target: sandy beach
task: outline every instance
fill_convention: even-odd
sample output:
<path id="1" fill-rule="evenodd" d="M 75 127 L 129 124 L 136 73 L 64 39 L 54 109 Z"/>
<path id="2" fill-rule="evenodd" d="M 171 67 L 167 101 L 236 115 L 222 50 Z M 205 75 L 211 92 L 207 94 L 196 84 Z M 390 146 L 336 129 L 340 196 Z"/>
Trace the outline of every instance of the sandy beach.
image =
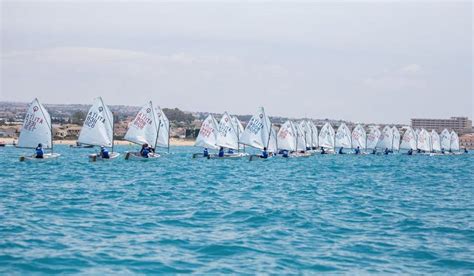
<path id="1" fill-rule="evenodd" d="M 194 144 L 194 140 L 184 139 L 171 138 L 170 141 L 170 145 L 173 146 L 193 146 Z M 67 145 L 74 145 L 76 144 L 76 140 L 54 140 L 54 144 L 57 145 L 62 145 L 60 144 Z M 16 142 L 19 140 L 15 138 L 0 138 L 0 143 L 11 144 L 15 141 Z M 115 145 L 131 145 L 132 143 L 128 141 L 122 140 L 116 140 L 114 141 Z"/>

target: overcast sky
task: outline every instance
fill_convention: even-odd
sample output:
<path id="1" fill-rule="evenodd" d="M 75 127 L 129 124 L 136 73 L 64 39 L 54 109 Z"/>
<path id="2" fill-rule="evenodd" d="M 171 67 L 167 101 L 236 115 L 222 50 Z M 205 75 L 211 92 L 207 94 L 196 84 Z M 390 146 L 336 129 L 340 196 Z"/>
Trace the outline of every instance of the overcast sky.
<path id="1" fill-rule="evenodd" d="M 1 101 L 30 101 L 35 97 L 46 103 L 90 103 L 95 96 L 102 96 L 107 104 L 143 105 L 149 99 L 163 107 L 176 107 L 190 111 L 230 112 L 236 114 L 251 114 L 260 106 L 264 106 L 268 114 L 278 116 L 343 119 L 359 122 L 408 123 L 411 117 L 443 118 L 453 116 L 474 116 L 473 103 L 472 5 L 470 1 L 451 3 L 368 2 L 266 3 L 206 3 L 86 2 L 35 2 L 1 1 Z"/>

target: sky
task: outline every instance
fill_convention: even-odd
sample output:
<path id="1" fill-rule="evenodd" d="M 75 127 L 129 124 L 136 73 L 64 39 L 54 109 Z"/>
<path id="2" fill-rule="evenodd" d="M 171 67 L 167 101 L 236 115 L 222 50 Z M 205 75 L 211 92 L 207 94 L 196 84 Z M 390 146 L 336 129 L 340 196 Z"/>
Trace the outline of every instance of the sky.
<path id="1" fill-rule="evenodd" d="M 274 116 L 340 119 L 356 122 L 409 123 L 411 118 L 447 118 L 453 116 L 474 117 L 473 82 L 473 4 L 469 1 L 460 2 L 402 1 L 360 2 L 356 1 L 290 2 L 239 1 L 233 2 L 152 2 L 130 1 L 1 1 L 1 40 L 0 101 L 15 101 L 28 102 L 37 96 L 43 103 L 91 103 L 93 98 L 101 95 L 107 104 L 142 105 L 149 100 L 163 107 L 176 107 L 188 111 L 228 112 L 232 114 L 253 114 L 258 106 L 264 106 L 267 114 Z"/>

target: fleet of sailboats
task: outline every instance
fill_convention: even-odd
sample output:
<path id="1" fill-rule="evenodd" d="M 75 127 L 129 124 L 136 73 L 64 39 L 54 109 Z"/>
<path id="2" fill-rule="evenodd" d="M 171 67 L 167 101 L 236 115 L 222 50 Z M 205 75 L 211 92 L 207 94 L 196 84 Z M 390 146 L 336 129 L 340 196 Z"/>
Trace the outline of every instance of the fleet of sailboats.
<path id="1" fill-rule="evenodd" d="M 239 158 L 250 155 L 244 151 L 246 146 L 263 153 L 250 156 L 250 160 L 265 159 L 276 156 L 291 157 L 310 156 L 318 152 L 325 153 L 344 153 L 352 149 L 357 154 L 366 154 L 368 150 L 375 154 L 379 150 L 386 154 L 402 150 L 411 154 L 415 151 L 432 155 L 459 152 L 459 138 L 456 132 L 445 129 L 439 134 L 434 130 L 403 128 L 403 136 L 397 127 L 385 125 L 381 132 L 378 126 L 370 126 L 367 131 L 361 124 L 357 124 L 352 130 L 344 123 L 339 124 L 336 132 L 329 122 L 325 123 L 319 131 L 314 122 L 307 120 L 296 122 L 288 120 L 276 130 L 266 113 L 263 107 L 259 107 L 244 128 L 238 117 L 224 113 L 218 122 L 211 113 L 203 122 L 194 146 L 204 148 L 204 153 L 195 153 L 192 157 L 223 158 Z M 138 112 L 130 124 L 124 138 L 134 144 L 152 149 L 145 157 L 141 151 L 127 151 L 124 159 L 152 159 L 160 157 L 157 148 L 169 148 L 170 134 L 170 122 L 162 110 L 149 101 Z M 78 138 L 77 144 L 101 147 L 101 153 L 89 154 L 90 161 L 114 159 L 119 156 L 119 152 L 114 152 L 114 118 L 112 113 L 99 96 L 94 101 L 88 112 Z M 48 160 L 58 158 L 60 154 L 53 152 L 52 128 L 50 115 L 38 99 L 34 99 L 28 108 L 19 138 L 17 148 L 39 148 L 52 151 L 43 154 L 41 159 L 34 155 L 20 157 L 20 161 L 33 160 Z M 105 157 L 102 152 L 106 147 L 112 151 Z M 207 152 L 210 150 L 219 150 L 219 154 Z"/>

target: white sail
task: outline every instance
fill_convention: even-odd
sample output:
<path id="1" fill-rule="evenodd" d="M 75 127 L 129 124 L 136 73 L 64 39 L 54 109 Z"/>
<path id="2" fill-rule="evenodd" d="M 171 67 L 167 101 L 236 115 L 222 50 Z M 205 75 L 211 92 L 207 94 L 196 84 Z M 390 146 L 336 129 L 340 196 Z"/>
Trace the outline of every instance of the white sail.
<path id="1" fill-rule="evenodd" d="M 157 117 L 157 126 L 158 128 L 157 133 L 158 137 L 157 138 L 156 147 L 169 147 L 170 124 L 170 123 L 167 117 L 163 111 L 160 107 L 156 107 L 155 109 L 155 113 Z"/>
<path id="2" fill-rule="evenodd" d="M 375 149 L 377 145 L 381 135 L 381 132 L 378 127 L 371 127 L 367 136 L 367 147 L 365 148 L 371 149 Z"/>
<path id="3" fill-rule="evenodd" d="M 240 138 L 240 143 L 259 149 L 263 149 L 264 147 L 268 147 L 270 136 L 271 123 L 269 118 L 266 115 L 263 107 L 259 107 L 256 114 L 251 118 Z"/>
<path id="4" fill-rule="evenodd" d="M 305 147 L 307 148 L 311 148 L 312 146 L 312 131 L 310 126 L 308 122 L 306 121 L 301 121 L 300 124 L 301 129 L 303 133 L 305 143 Z"/>
<path id="5" fill-rule="evenodd" d="M 33 148 L 37 147 L 40 142 L 44 149 L 48 149 L 52 147 L 52 130 L 51 119 L 49 114 L 39 101 L 35 98 L 29 106 L 28 110 L 25 116 L 24 122 L 21 130 L 17 147 Z"/>
<path id="6" fill-rule="evenodd" d="M 195 146 L 199 146 L 205 148 L 216 149 L 220 148 L 216 145 L 218 128 L 218 124 L 214 117 L 210 114 L 203 122 L 200 129 L 198 136 L 195 142 Z"/>
<path id="7" fill-rule="evenodd" d="M 441 132 L 440 139 L 441 145 L 441 149 L 448 151 L 451 149 L 451 136 L 450 132 L 446 129 L 445 129 Z"/>
<path id="8" fill-rule="evenodd" d="M 241 134 L 244 132 L 244 128 L 242 124 L 236 116 L 233 116 L 232 118 L 232 122 L 237 133 L 237 137 L 238 137 L 240 141 L 240 138 Z"/>
<path id="9" fill-rule="evenodd" d="M 421 129 L 418 134 L 417 145 L 417 147 L 418 149 L 423 151 L 430 152 L 431 150 L 430 134 L 424 129 Z"/>
<path id="10" fill-rule="evenodd" d="M 135 117 L 130 123 L 127 132 L 124 137 L 124 139 L 137 144 L 142 144 L 146 143 L 155 148 L 156 139 L 157 135 L 157 122 L 156 117 L 153 111 L 153 106 L 151 101 L 145 105 L 141 108 Z"/>
<path id="11" fill-rule="evenodd" d="M 297 135 L 296 142 L 296 147 L 297 151 L 305 151 L 306 149 L 306 141 L 304 131 L 302 127 L 301 123 L 297 124 L 296 123 L 295 127 Z"/>
<path id="12" fill-rule="evenodd" d="M 393 131 L 391 127 L 389 126 L 385 126 L 382 131 L 376 146 L 376 148 L 383 149 L 392 149 L 393 141 Z"/>
<path id="13" fill-rule="evenodd" d="M 359 147 L 360 149 L 364 149 L 366 148 L 367 138 L 366 132 L 363 126 L 359 124 L 354 128 L 354 129 L 352 132 L 352 148 L 356 148 Z"/>
<path id="14" fill-rule="evenodd" d="M 286 121 L 281 127 L 278 132 L 277 136 L 278 148 L 281 150 L 296 151 L 296 131 L 291 121 Z"/>
<path id="15" fill-rule="evenodd" d="M 459 143 L 459 138 L 456 132 L 452 131 L 450 141 L 451 141 L 450 145 L 450 149 L 453 151 L 459 151 L 460 148 Z"/>
<path id="16" fill-rule="evenodd" d="M 237 149 L 239 148 L 238 144 L 239 138 L 238 140 L 237 132 L 234 127 L 234 125 L 231 118 L 228 114 L 229 113 L 225 112 L 222 117 L 219 123 L 217 135 L 216 145 L 220 147 L 228 148 L 233 149 Z"/>
<path id="17" fill-rule="evenodd" d="M 109 109 L 104 103 L 101 97 L 97 97 L 99 98 L 94 99 L 94 102 L 91 108 L 90 108 L 79 135 L 78 142 L 82 144 L 86 144 L 90 145 L 111 147 L 113 142 L 113 114 Z"/>
<path id="18" fill-rule="evenodd" d="M 417 148 L 417 142 L 416 135 L 414 131 L 411 127 L 408 127 L 403 136 L 400 146 L 401 149 L 405 149 L 407 150 L 411 149 L 412 150 L 416 150 Z"/>
<path id="19" fill-rule="evenodd" d="M 272 126 L 271 130 L 271 134 L 268 147 L 268 152 L 277 153 L 278 151 L 277 135 L 275 130 Z"/>
<path id="20" fill-rule="evenodd" d="M 321 129 L 320 133 L 319 134 L 319 146 L 325 148 L 330 149 L 334 149 L 335 136 L 335 132 L 330 123 L 328 121 Z"/>
<path id="21" fill-rule="evenodd" d="M 311 143 L 311 147 L 317 148 L 319 145 L 319 143 L 318 130 L 315 124 L 311 121 L 309 121 L 309 125 L 311 129 L 311 137 L 312 135 Z"/>
<path id="22" fill-rule="evenodd" d="M 351 142 L 351 132 L 350 130 L 345 123 L 341 123 L 341 124 L 338 128 L 337 133 L 336 131 L 335 146 L 337 148 L 342 148 L 340 147 L 347 148 L 351 148 L 352 143 Z"/>
<path id="23" fill-rule="evenodd" d="M 441 143 L 439 134 L 434 130 L 432 130 L 431 133 L 431 149 L 434 151 L 440 152 L 441 150 Z"/>
<path id="24" fill-rule="evenodd" d="M 392 129 L 393 137 L 392 146 L 392 150 L 400 150 L 400 136 L 401 136 L 399 131 L 397 127 L 394 126 Z"/>

